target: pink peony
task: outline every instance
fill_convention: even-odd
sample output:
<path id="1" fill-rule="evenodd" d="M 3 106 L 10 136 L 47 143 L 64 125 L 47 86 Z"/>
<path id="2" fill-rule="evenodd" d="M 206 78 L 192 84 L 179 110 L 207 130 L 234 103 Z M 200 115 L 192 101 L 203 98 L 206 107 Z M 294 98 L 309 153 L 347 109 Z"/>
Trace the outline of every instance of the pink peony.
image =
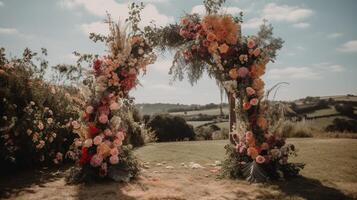
<path id="1" fill-rule="evenodd" d="M 255 90 L 251 87 L 247 87 L 246 90 L 246 94 L 247 92 L 248 96 L 250 96 L 254 94 L 255 94 Z"/>
<path id="2" fill-rule="evenodd" d="M 112 148 L 110 152 L 111 155 L 113 156 L 117 156 L 119 153 L 118 148 Z"/>
<path id="3" fill-rule="evenodd" d="M 93 139 L 93 143 L 96 145 L 98 145 L 102 143 L 103 138 L 101 136 L 97 136 Z"/>
<path id="4" fill-rule="evenodd" d="M 118 163 L 119 162 L 119 158 L 116 154 L 116 156 L 111 156 L 110 159 L 109 158 L 111 164 L 114 165 Z"/>
<path id="5" fill-rule="evenodd" d="M 244 78 L 245 77 L 248 75 L 249 71 L 246 67 L 242 67 L 238 69 L 238 77 Z"/>
<path id="6" fill-rule="evenodd" d="M 101 155 L 97 154 L 96 154 L 91 158 L 90 163 L 93 167 L 97 167 L 101 166 L 101 165 L 103 161 L 103 157 Z"/>
<path id="7" fill-rule="evenodd" d="M 260 48 L 256 48 L 253 52 L 253 54 L 256 58 L 257 57 L 259 56 L 261 52 Z"/>
<path id="8" fill-rule="evenodd" d="M 108 116 L 104 114 L 101 114 L 99 117 L 99 122 L 103 124 L 106 124 L 108 121 Z"/>
<path id="9" fill-rule="evenodd" d="M 252 49 L 255 45 L 255 43 L 253 39 L 249 38 L 247 41 L 247 44 L 248 48 Z"/>
<path id="10" fill-rule="evenodd" d="M 86 111 L 86 113 L 91 114 L 93 111 L 95 109 L 91 106 L 87 106 Z"/>
<path id="11" fill-rule="evenodd" d="M 259 155 L 255 158 L 255 159 L 257 163 L 262 164 L 265 162 L 265 158 L 263 156 Z"/>
<path id="12" fill-rule="evenodd" d="M 254 106 L 258 105 L 259 100 L 256 98 L 254 98 L 250 100 L 250 104 Z"/>

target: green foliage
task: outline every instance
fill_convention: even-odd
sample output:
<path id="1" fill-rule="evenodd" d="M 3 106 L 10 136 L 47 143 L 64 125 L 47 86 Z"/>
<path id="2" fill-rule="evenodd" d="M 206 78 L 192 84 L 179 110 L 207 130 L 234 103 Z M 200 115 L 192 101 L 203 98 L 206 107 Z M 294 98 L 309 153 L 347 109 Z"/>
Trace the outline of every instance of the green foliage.
<path id="1" fill-rule="evenodd" d="M 194 140 L 195 136 L 195 134 L 192 126 L 186 123 L 186 121 L 181 117 L 177 116 L 173 116 L 166 114 L 157 114 L 159 115 L 154 115 L 147 124 L 147 127 L 151 128 L 151 130 L 155 132 L 156 136 L 158 142 L 175 141 L 190 140 Z"/>
<path id="2" fill-rule="evenodd" d="M 331 125 L 327 126 L 325 130 L 329 132 L 348 132 L 357 133 L 357 120 L 348 120 L 341 118 L 337 118 L 335 119 L 334 119 Z"/>

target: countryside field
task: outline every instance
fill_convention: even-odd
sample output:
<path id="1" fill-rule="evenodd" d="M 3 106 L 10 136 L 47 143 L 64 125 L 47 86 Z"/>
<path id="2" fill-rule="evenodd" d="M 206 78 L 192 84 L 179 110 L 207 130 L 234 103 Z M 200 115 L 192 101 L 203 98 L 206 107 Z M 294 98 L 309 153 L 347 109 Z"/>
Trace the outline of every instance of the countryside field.
<path id="1" fill-rule="evenodd" d="M 242 180 L 217 179 L 219 166 L 212 165 L 217 161 L 223 160 L 225 155 L 223 147 L 227 142 L 223 140 L 186 142 L 161 143 L 149 144 L 136 150 L 135 153 L 141 162 L 145 163 L 140 177 L 131 184 L 122 184 L 107 182 L 84 185 L 66 185 L 64 178 L 68 172 L 64 173 L 56 170 L 42 170 L 36 173 L 30 172 L 19 173 L 15 178 L 7 179 L 6 177 L 1 180 L 0 187 L 4 192 L 6 198 L 13 199 L 81 199 L 85 200 L 98 199 L 116 199 L 127 200 L 140 199 L 155 200 L 202 199 L 311 199 L 357 199 L 357 159 L 356 155 L 357 149 L 357 140 L 349 139 L 321 139 L 309 138 L 307 139 L 289 139 L 288 142 L 295 144 L 298 149 L 298 157 L 291 159 L 295 162 L 305 162 L 306 166 L 302 173 L 302 177 L 292 179 L 285 182 L 273 182 L 265 185 L 257 184 L 250 184 Z M 204 168 L 194 169 L 189 168 L 190 162 L 200 165 Z"/>

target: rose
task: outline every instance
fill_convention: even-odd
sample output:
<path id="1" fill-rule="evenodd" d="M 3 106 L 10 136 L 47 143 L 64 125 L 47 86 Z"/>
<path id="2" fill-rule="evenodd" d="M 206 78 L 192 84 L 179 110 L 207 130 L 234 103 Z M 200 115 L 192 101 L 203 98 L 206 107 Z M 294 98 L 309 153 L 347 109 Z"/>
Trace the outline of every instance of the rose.
<path id="1" fill-rule="evenodd" d="M 125 134 L 124 132 L 120 131 L 116 134 L 117 139 L 122 140 L 120 141 L 124 140 Z"/>
<path id="2" fill-rule="evenodd" d="M 250 155 L 252 159 L 254 159 L 258 156 L 258 152 L 256 148 L 253 147 L 249 147 L 247 150 L 247 154 L 249 157 Z"/>
<path id="3" fill-rule="evenodd" d="M 103 157 L 101 155 L 97 154 L 96 154 L 91 158 L 90 163 L 93 167 L 97 167 L 101 166 L 103 159 Z"/>
<path id="4" fill-rule="evenodd" d="M 115 156 L 111 156 L 110 159 L 109 158 L 111 164 L 113 165 L 118 164 L 119 160 L 118 156 L 117 155 Z"/>
<path id="5" fill-rule="evenodd" d="M 265 162 L 265 158 L 263 156 L 259 155 L 255 158 L 255 159 L 257 163 L 262 164 Z"/>
<path id="6" fill-rule="evenodd" d="M 258 91 L 264 88 L 264 82 L 259 78 L 253 80 L 252 88 L 256 90 L 257 91 Z"/>
<path id="7" fill-rule="evenodd" d="M 91 114 L 93 112 L 94 108 L 91 106 L 87 106 L 86 109 L 86 113 Z"/>
<path id="8" fill-rule="evenodd" d="M 110 108 L 110 110 L 118 110 L 120 108 L 120 104 L 116 102 L 112 102 L 114 103 L 111 103 Z"/>
<path id="9" fill-rule="evenodd" d="M 113 142 L 114 146 L 116 146 L 117 147 L 122 145 L 122 140 L 118 139 L 115 139 Z"/>
<path id="10" fill-rule="evenodd" d="M 255 43 L 253 39 L 249 38 L 248 37 L 247 43 L 247 47 L 251 49 L 255 46 Z"/>
<path id="11" fill-rule="evenodd" d="M 118 148 L 113 148 L 110 150 L 110 154 L 113 156 L 117 156 L 119 153 Z"/>
<path id="12" fill-rule="evenodd" d="M 250 104 L 254 106 L 258 105 L 259 100 L 256 98 L 254 98 L 250 100 Z"/>
<path id="13" fill-rule="evenodd" d="M 243 78 L 247 76 L 249 72 L 248 68 L 244 67 L 242 67 L 238 69 L 238 77 L 239 77 Z"/>
<path id="14" fill-rule="evenodd" d="M 249 110 L 251 108 L 251 104 L 248 102 L 244 102 L 243 105 L 243 109 L 245 110 Z"/>
<path id="15" fill-rule="evenodd" d="M 247 95 L 250 96 L 254 95 L 255 94 L 255 90 L 251 87 L 247 87 L 246 90 Z"/>
<path id="16" fill-rule="evenodd" d="M 221 54 L 224 54 L 228 52 L 229 48 L 229 46 L 228 45 L 224 43 L 225 44 L 220 45 L 218 48 Z"/>
<path id="17" fill-rule="evenodd" d="M 103 139 L 101 136 L 97 136 L 93 139 L 93 143 L 96 145 L 102 144 L 101 143 Z"/>
<path id="18" fill-rule="evenodd" d="M 211 42 L 215 41 L 217 38 L 215 34 L 211 32 L 209 34 L 208 32 L 207 39 L 210 43 Z"/>
<path id="19" fill-rule="evenodd" d="M 261 52 L 260 48 L 256 48 L 253 52 L 253 54 L 256 58 L 257 57 L 259 56 Z"/>
<path id="20" fill-rule="evenodd" d="M 106 124 L 108 121 L 108 116 L 104 114 L 101 114 L 99 117 L 99 122 L 103 124 Z"/>

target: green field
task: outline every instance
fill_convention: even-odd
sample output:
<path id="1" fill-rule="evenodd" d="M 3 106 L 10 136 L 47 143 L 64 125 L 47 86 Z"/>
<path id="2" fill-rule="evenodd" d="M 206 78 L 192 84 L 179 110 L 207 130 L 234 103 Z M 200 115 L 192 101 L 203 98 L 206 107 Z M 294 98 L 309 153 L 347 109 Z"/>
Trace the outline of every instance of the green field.
<path id="1" fill-rule="evenodd" d="M 351 182 L 357 184 L 357 158 L 356 154 L 357 150 L 357 140 L 353 139 L 317 139 L 313 138 L 299 139 L 296 138 L 292 139 L 288 139 L 288 143 L 294 144 L 298 150 L 298 156 L 290 160 L 294 162 L 301 162 L 306 163 L 306 166 L 301 175 L 331 183 L 338 182 Z M 225 155 L 224 146 L 228 142 L 225 140 L 216 140 L 214 141 L 177 142 L 169 143 L 159 143 L 149 144 L 135 151 L 136 155 L 145 162 L 150 162 L 155 163 L 165 161 L 177 167 L 180 163 L 197 162 L 202 164 L 211 163 L 217 160 L 224 160 Z"/>
<path id="2" fill-rule="evenodd" d="M 199 114 L 212 115 L 218 115 L 216 116 L 220 115 L 220 109 L 218 108 L 213 109 L 198 110 L 192 111 L 187 111 L 186 114 L 184 113 L 186 112 L 173 112 L 169 114 L 173 115 L 197 115 Z M 228 109 L 229 108 L 225 107 L 223 109 L 224 114 L 228 114 Z"/>

